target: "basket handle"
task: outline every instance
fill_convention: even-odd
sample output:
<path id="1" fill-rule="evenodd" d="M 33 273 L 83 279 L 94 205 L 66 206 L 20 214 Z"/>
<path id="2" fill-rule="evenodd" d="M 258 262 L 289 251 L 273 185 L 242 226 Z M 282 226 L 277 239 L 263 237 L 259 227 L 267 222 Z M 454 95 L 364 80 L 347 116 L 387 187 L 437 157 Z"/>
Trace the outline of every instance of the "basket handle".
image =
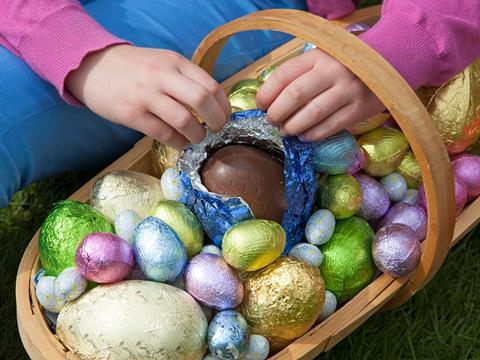
<path id="1" fill-rule="evenodd" d="M 446 150 L 428 113 L 414 92 L 398 72 L 381 56 L 355 36 L 322 18 L 303 11 L 295 10 L 276 9 L 261 11 L 244 16 L 221 26 L 206 36 L 194 53 L 192 61 L 212 74 L 216 60 L 225 44 L 231 36 L 239 32 L 255 30 L 270 30 L 284 32 L 314 44 L 348 68 L 371 89 L 384 104 L 401 128 L 408 140 L 420 166 L 427 197 L 429 215 L 427 237 L 425 241 L 420 264 L 414 272 L 409 275 L 410 279 L 387 306 L 395 306 L 404 302 L 434 276 L 445 259 L 453 234 L 455 219 L 453 175 Z"/>

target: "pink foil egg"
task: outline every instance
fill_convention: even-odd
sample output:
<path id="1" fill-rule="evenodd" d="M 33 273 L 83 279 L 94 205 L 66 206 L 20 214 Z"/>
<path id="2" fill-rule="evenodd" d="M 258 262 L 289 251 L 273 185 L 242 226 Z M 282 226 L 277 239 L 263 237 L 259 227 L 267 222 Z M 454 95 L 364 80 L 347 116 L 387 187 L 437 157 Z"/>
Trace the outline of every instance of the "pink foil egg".
<path id="1" fill-rule="evenodd" d="M 134 256 L 132 246 L 126 241 L 114 234 L 110 233 L 96 232 L 86 236 L 80 245 L 77 250 L 75 259 L 78 270 L 86 279 L 99 283 L 114 283 L 125 279 L 131 271 L 134 265 Z"/>
<path id="2" fill-rule="evenodd" d="M 468 195 L 469 200 L 472 200 L 480 195 L 480 156 L 473 155 L 469 154 L 464 154 L 455 158 L 452 163 L 452 166 L 455 176 L 466 185 L 467 189 Z"/>
<path id="3" fill-rule="evenodd" d="M 379 227 L 382 228 L 394 224 L 402 224 L 408 227 L 412 232 L 414 236 L 418 241 L 422 241 L 425 239 L 427 230 L 427 216 L 425 211 L 422 207 L 405 203 L 397 203 L 389 209 L 389 210 L 380 222 Z"/>
<path id="4" fill-rule="evenodd" d="M 374 178 L 362 173 L 354 175 L 354 176 L 359 183 L 363 193 L 362 202 L 358 215 L 367 220 L 373 220 L 381 218 L 388 210 L 390 206 L 389 196 L 384 187 L 376 180 Z"/>
<path id="5" fill-rule="evenodd" d="M 468 193 L 466 185 L 460 180 L 456 177 L 454 177 L 455 194 L 456 208 L 456 217 L 460 214 L 465 206 L 468 198 Z M 426 196 L 424 188 L 423 183 L 419 186 L 418 195 L 418 204 L 428 213 L 427 205 Z"/>

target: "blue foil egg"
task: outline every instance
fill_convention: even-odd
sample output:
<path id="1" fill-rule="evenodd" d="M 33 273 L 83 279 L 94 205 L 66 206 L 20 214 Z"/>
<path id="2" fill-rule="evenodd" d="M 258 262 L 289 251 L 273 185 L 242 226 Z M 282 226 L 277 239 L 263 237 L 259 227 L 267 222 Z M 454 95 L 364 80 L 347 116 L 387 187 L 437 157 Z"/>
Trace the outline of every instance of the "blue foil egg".
<path id="1" fill-rule="evenodd" d="M 408 189 L 405 196 L 400 202 L 406 203 L 412 205 L 418 205 L 418 190 L 414 189 Z"/>
<path id="2" fill-rule="evenodd" d="M 335 134 L 319 141 L 314 144 L 314 166 L 316 171 L 320 173 L 325 173 L 333 175 L 348 173 L 353 174 L 360 170 L 363 166 L 365 160 L 363 153 L 354 136 L 350 132 L 343 130 Z"/>
<path id="3" fill-rule="evenodd" d="M 65 301 L 70 301 L 74 300 L 84 293 L 87 287 L 87 281 L 79 272 L 76 267 L 71 267 L 64 270 L 59 274 L 55 280 L 54 286 L 54 290 L 57 297 Z"/>
<path id="4" fill-rule="evenodd" d="M 319 248 L 314 245 L 307 243 L 299 243 L 294 246 L 288 255 L 297 258 L 306 262 L 312 266 L 316 267 L 320 266 L 323 260 L 323 256 Z"/>
<path id="5" fill-rule="evenodd" d="M 397 202 L 402 200 L 406 195 L 408 188 L 407 183 L 403 176 L 395 172 L 393 172 L 381 178 L 380 181 L 384 187 L 388 194 L 391 201 Z"/>
<path id="6" fill-rule="evenodd" d="M 214 245 L 206 245 L 201 249 L 200 253 L 208 253 L 213 254 L 218 256 L 222 256 L 222 252 L 220 248 Z"/>
<path id="7" fill-rule="evenodd" d="M 247 349 L 250 337 L 250 331 L 246 321 L 241 314 L 233 310 L 225 310 L 216 314 L 209 325 L 207 336 L 208 346 L 211 353 L 218 359 L 233 360 L 242 358 Z"/>
<path id="8" fill-rule="evenodd" d="M 337 304 L 337 300 L 334 294 L 326 289 L 325 294 L 325 301 L 324 303 L 321 311 L 318 318 L 318 322 L 320 322 L 324 320 L 333 314 L 336 310 Z"/>
<path id="9" fill-rule="evenodd" d="M 320 209 L 312 214 L 308 220 L 305 229 L 305 236 L 308 242 L 315 245 L 321 245 L 327 242 L 332 236 L 334 232 L 335 228 L 335 218 L 333 214 L 328 210 L 324 209 Z"/>
<path id="10" fill-rule="evenodd" d="M 57 296 L 54 289 L 55 280 L 56 278 L 52 276 L 45 276 L 40 278 L 35 289 L 37 298 L 42 307 L 46 310 L 52 313 L 59 313 L 66 303 L 66 301 L 58 297 Z"/>
<path id="11" fill-rule="evenodd" d="M 264 336 L 256 334 L 250 335 L 250 339 L 246 354 L 245 355 L 244 360 L 264 360 L 268 358 L 269 353 L 270 349 L 268 340 Z"/>
<path id="12" fill-rule="evenodd" d="M 150 280 L 162 282 L 170 281 L 171 282 L 175 281 L 187 264 L 187 255 L 186 250 L 182 242 L 172 228 L 158 218 L 150 216 L 140 222 L 135 229 L 133 237 L 134 241 L 134 252 L 136 261 L 146 278 Z"/>
<path id="13" fill-rule="evenodd" d="M 116 215 L 114 224 L 115 228 L 115 232 L 118 236 L 127 241 L 131 244 L 133 243 L 133 234 L 134 230 L 137 225 L 141 220 L 141 219 L 137 212 L 133 210 L 125 210 L 120 212 Z"/>
<path id="14" fill-rule="evenodd" d="M 181 177 L 181 173 L 179 169 L 173 168 L 168 168 L 162 175 L 160 182 L 162 192 L 165 198 L 165 199 L 169 200 L 180 201 L 186 193 L 186 190 L 182 182 Z"/>

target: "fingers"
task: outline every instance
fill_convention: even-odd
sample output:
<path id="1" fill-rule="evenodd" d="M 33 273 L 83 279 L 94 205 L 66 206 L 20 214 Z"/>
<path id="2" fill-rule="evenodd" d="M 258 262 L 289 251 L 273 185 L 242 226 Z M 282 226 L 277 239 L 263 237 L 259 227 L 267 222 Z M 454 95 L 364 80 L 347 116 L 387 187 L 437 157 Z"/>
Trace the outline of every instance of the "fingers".
<path id="1" fill-rule="evenodd" d="M 136 129 L 142 132 L 146 135 L 151 137 L 161 142 L 177 149 L 181 150 L 188 144 L 188 140 L 182 135 L 173 128 L 157 117 L 153 114 L 147 113 L 136 122 Z"/>

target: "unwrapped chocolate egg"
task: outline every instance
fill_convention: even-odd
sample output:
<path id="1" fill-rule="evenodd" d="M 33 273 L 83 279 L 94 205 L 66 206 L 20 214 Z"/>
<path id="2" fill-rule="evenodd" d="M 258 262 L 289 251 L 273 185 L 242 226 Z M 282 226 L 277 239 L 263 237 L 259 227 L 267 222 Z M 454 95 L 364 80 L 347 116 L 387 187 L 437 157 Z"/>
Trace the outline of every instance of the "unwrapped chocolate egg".
<path id="1" fill-rule="evenodd" d="M 381 113 L 378 114 L 367 119 L 363 121 L 361 121 L 348 128 L 348 129 L 352 134 L 356 135 L 360 135 L 372 130 L 382 125 L 390 116 L 389 114 Z"/>
<path id="2" fill-rule="evenodd" d="M 189 294 L 170 285 L 148 281 L 125 281 L 113 285 L 96 287 L 64 308 L 58 318 L 57 327 L 57 334 L 62 343 L 74 354 L 81 359 L 110 359 L 121 360 L 158 358 L 163 360 L 200 360 L 206 351 L 207 322 L 201 308 Z"/>
<path id="3" fill-rule="evenodd" d="M 382 219 L 378 227 L 386 227 L 392 224 L 401 224 L 407 226 L 412 232 L 416 240 L 421 241 L 425 239 L 427 231 L 427 216 L 425 210 L 421 207 L 417 205 L 411 205 L 404 203 L 397 203 L 392 207 Z"/>
<path id="4" fill-rule="evenodd" d="M 456 216 L 460 215 L 467 202 L 468 198 L 468 193 L 467 186 L 460 180 L 454 175 L 454 185 L 456 208 Z M 418 204 L 428 213 L 427 201 L 424 187 L 422 182 L 419 188 L 418 193 Z"/>
<path id="5" fill-rule="evenodd" d="M 55 292 L 55 277 L 51 276 L 44 276 L 39 279 L 35 289 L 36 296 L 40 304 L 46 310 L 53 313 L 59 313 L 66 303 L 67 301 L 57 296 Z"/>
<path id="6" fill-rule="evenodd" d="M 314 245 L 307 243 L 298 243 L 292 248 L 288 254 L 290 256 L 298 259 L 304 261 L 310 265 L 315 267 L 319 267 L 323 260 L 323 256 L 319 248 Z"/>
<path id="7" fill-rule="evenodd" d="M 405 196 L 408 189 L 407 184 L 403 176 L 395 172 L 393 172 L 381 178 L 380 181 L 387 193 L 391 201 L 396 202 L 402 200 Z"/>
<path id="8" fill-rule="evenodd" d="M 396 170 L 410 147 L 407 140 L 401 131 L 393 128 L 386 128 L 380 127 L 364 134 L 358 140 L 359 144 L 363 150 L 365 157 L 364 171 L 371 176 L 384 176 Z"/>
<path id="9" fill-rule="evenodd" d="M 242 274 L 245 288 L 245 295 L 244 300 L 238 309 L 246 319 L 253 333 L 261 335 L 267 338 L 273 351 L 277 351 L 308 331 L 318 317 L 324 302 L 325 292 L 323 281 L 318 269 L 309 265 L 303 261 L 289 257 L 281 257 L 266 267 L 254 272 L 247 272 Z"/>
<path id="10" fill-rule="evenodd" d="M 131 244 L 114 234 L 101 232 L 88 234 L 78 248 L 76 253 L 75 260 L 78 270 L 82 276 L 91 281 L 99 283 L 112 283 L 120 281 L 126 278 L 133 268 L 135 261 Z"/>
<path id="11" fill-rule="evenodd" d="M 54 290 L 57 297 L 65 301 L 70 301 L 74 300 L 84 293 L 87 287 L 87 279 L 81 275 L 79 271 L 75 267 L 71 267 L 64 270 L 59 274 L 55 280 L 54 286 Z"/>
<path id="12" fill-rule="evenodd" d="M 204 234 L 203 229 L 199 221 L 193 213 L 183 204 L 172 200 L 163 200 L 156 204 L 153 209 L 153 215 L 161 220 L 172 228 L 181 240 L 187 252 L 187 256 L 191 258 L 200 252 L 203 245 Z"/>
<path id="13" fill-rule="evenodd" d="M 320 184 L 317 197 L 317 205 L 322 208 L 325 208 L 331 211 L 336 219 L 344 219 L 352 216 L 360 209 L 362 202 L 362 190 L 357 180 L 352 176 L 348 174 L 344 174 L 340 175 L 330 175 L 320 180 Z"/>
<path id="14" fill-rule="evenodd" d="M 404 198 L 400 201 L 411 205 L 417 205 L 418 203 L 418 190 L 414 189 L 408 189 L 406 194 Z"/>
<path id="15" fill-rule="evenodd" d="M 371 247 L 375 234 L 368 223 L 364 219 L 357 217 L 353 217 L 336 222 L 337 226 L 331 240 L 320 247 L 324 257 L 320 270 L 325 283 L 326 289 L 332 292 L 340 303 L 344 303 L 352 298 L 372 281 L 376 270 L 371 253 Z"/>
<path id="16" fill-rule="evenodd" d="M 268 357 L 270 349 L 269 342 L 264 336 L 256 334 L 251 335 L 247 350 L 244 357 L 244 360 L 266 360 Z"/>
<path id="17" fill-rule="evenodd" d="M 318 322 L 320 322 L 326 319 L 332 315 L 336 310 L 337 304 L 337 300 L 334 294 L 328 290 L 326 290 L 325 293 L 325 301 L 319 316 L 318 318 Z"/>
<path id="18" fill-rule="evenodd" d="M 118 172 L 112 172 L 98 179 L 93 186 L 90 199 L 90 203 L 92 207 L 99 211 L 113 222 L 118 213 L 127 210 L 133 210 L 137 212 L 142 219 L 149 214 L 154 204 L 163 199 L 160 183 L 159 179 L 143 173 L 132 171 L 120 171 Z"/>
<path id="19" fill-rule="evenodd" d="M 404 276 L 409 274 L 418 266 L 420 259 L 420 242 L 416 239 L 414 235 L 407 226 L 400 224 L 393 224 L 382 228 L 377 233 L 372 248 L 372 255 L 377 266 L 381 271 L 394 277 Z"/>
<path id="20" fill-rule="evenodd" d="M 308 242 L 315 245 L 320 245 L 326 243 L 330 239 L 333 234 L 335 227 L 335 218 L 331 211 L 324 209 L 320 209 L 312 214 L 308 220 L 305 229 L 305 236 Z"/>
<path id="21" fill-rule="evenodd" d="M 240 197 L 248 204 L 257 218 L 275 221 L 281 224 L 287 205 L 285 194 L 285 181 L 282 163 L 265 152 L 251 146 L 243 145 L 228 145 L 210 155 L 201 171 L 202 182 L 208 190 L 215 193 L 229 196 Z"/>
<path id="22" fill-rule="evenodd" d="M 267 220 L 257 220 L 249 220 L 241 222 L 231 227 L 225 234 L 222 243 L 222 255 L 227 263 L 237 270 L 244 271 L 252 271 L 260 269 L 276 260 L 282 253 L 285 247 L 286 241 L 286 235 L 284 230 L 278 223 Z"/>
<path id="23" fill-rule="evenodd" d="M 141 220 L 140 216 L 133 210 L 126 210 L 118 213 L 115 219 L 115 233 L 123 239 L 127 241 L 132 244 L 133 242 L 133 233 L 136 226 Z"/>
<path id="24" fill-rule="evenodd" d="M 246 110 L 255 109 L 257 108 L 256 101 L 256 97 L 257 91 L 249 88 L 244 88 L 237 91 L 228 95 L 228 98 L 230 102 L 231 106 L 242 110 L 242 111 Z"/>
<path id="25" fill-rule="evenodd" d="M 367 220 L 373 220 L 381 218 L 389 209 L 390 205 L 389 195 L 383 186 L 375 179 L 365 174 L 361 173 L 359 174 L 355 174 L 355 178 L 359 183 L 362 190 L 362 204 L 357 214 Z"/>
<path id="26" fill-rule="evenodd" d="M 248 89 L 252 90 L 256 92 L 260 88 L 263 83 L 263 81 L 259 79 L 244 79 L 235 83 L 230 90 L 229 94 L 232 94 L 239 90 Z"/>
<path id="27" fill-rule="evenodd" d="M 201 249 L 200 253 L 208 253 L 220 256 L 222 256 L 222 252 L 221 249 L 214 245 L 210 244 L 211 245 L 206 245 Z"/>
<path id="28" fill-rule="evenodd" d="M 471 200 L 479 196 L 480 196 L 480 156 L 472 155 L 468 154 L 464 154 L 455 158 L 452 163 L 452 167 L 455 175 L 459 181 L 463 182 L 466 186 L 468 194 L 468 198 Z"/>
<path id="29" fill-rule="evenodd" d="M 235 360 L 242 359 L 247 349 L 250 338 L 250 331 L 246 321 L 241 314 L 233 310 L 225 310 L 217 313 L 209 324 L 207 336 L 208 346 L 210 351 L 217 359 L 228 360 Z"/>
<path id="30" fill-rule="evenodd" d="M 80 242 L 89 234 L 93 232 L 114 232 L 113 226 L 102 214 L 85 204 L 70 200 L 66 200 L 56 204 L 42 225 L 39 237 L 39 248 L 41 264 L 48 275 L 57 276 L 63 270 L 69 267 L 75 266 L 75 255 Z"/>
<path id="31" fill-rule="evenodd" d="M 164 144 L 159 141 L 155 140 L 152 146 L 152 157 L 153 167 L 155 171 L 156 176 L 161 177 L 164 172 L 169 168 L 172 168 L 176 166 L 178 160 L 182 154 L 182 151 L 176 149 Z"/>
<path id="32" fill-rule="evenodd" d="M 412 188 L 417 189 L 421 181 L 421 172 L 420 167 L 412 151 L 408 151 L 400 163 L 396 171 L 398 173 L 403 176 L 407 183 L 408 188 Z"/>
<path id="33" fill-rule="evenodd" d="M 161 282 L 170 281 L 174 281 L 183 271 L 187 262 L 187 252 L 182 242 L 174 230 L 167 224 L 158 218 L 150 216 L 139 223 L 134 232 L 134 250 L 135 258 L 143 273 L 147 279 Z"/>
<path id="34" fill-rule="evenodd" d="M 209 307 L 219 310 L 233 309 L 242 302 L 244 294 L 244 289 L 239 277 L 235 272 L 225 261 L 222 257 L 215 255 L 206 253 L 202 253 L 194 257 L 187 266 L 184 277 L 187 292 L 201 303 Z"/>
<path id="35" fill-rule="evenodd" d="M 169 200 L 180 201 L 185 194 L 186 190 L 181 180 L 181 173 L 179 169 L 173 168 L 168 168 L 163 173 L 160 181 L 161 185 L 161 189 L 165 199 Z"/>

